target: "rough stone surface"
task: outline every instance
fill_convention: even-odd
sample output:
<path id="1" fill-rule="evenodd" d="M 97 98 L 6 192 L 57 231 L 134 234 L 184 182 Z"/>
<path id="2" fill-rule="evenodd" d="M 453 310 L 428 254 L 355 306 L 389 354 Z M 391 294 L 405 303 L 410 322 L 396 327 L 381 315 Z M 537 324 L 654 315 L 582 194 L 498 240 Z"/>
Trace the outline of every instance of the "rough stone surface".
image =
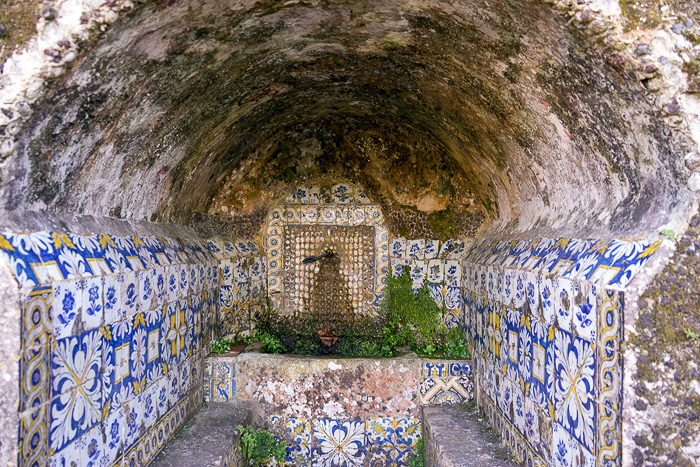
<path id="1" fill-rule="evenodd" d="M 242 353 L 236 359 L 236 399 L 255 400 L 277 406 L 283 416 L 352 419 L 356 417 L 363 419 L 374 416 L 396 418 L 417 417 L 419 409 L 417 390 L 421 359 L 413 354 L 391 358 L 374 359 L 362 358 L 350 358 L 340 359 L 321 357 L 306 357 L 286 355 L 268 355 L 256 353 Z"/>
<path id="2" fill-rule="evenodd" d="M 628 457 L 626 464 L 644 466 L 669 465 L 688 467 L 700 464 L 700 318 L 700 279 L 698 272 L 700 265 L 700 213 L 691 220 L 688 229 L 678 238 L 675 250 L 669 262 L 651 282 L 635 307 L 637 316 L 628 327 L 630 346 L 624 357 L 630 360 L 625 366 L 625 451 L 635 455 Z"/>
<path id="3" fill-rule="evenodd" d="M 201 408 L 182 430 L 176 439 L 170 442 L 152 465 L 156 467 L 224 467 L 227 461 L 232 455 L 240 437 L 235 427 L 239 425 L 247 425 L 251 423 L 253 416 L 253 412 L 250 407 L 244 404 L 212 402 Z"/>
<path id="4" fill-rule="evenodd" d="M 114 25 L 69 74 L 55 84 L 16 137 L 18 145 L 4 166 L 0 192 L 6 209 L 51 209 L 143 219 L 187 221 L 199 212 L 254 219 L 290 187 L 320 179 L 356 182 L 391 215 L 393 231 L 422 237 L 456 229 L 462 234 L 548 230 L 574 236 L 653 232 L 675 212 L 687 210 L 690 195 L 683 158 L 689 142 L 655 117 L 656 108 L 647 101 L 644 87 L 614 67 L 610 57 L 595 55 L 584 36 L 546 5 L 518 0 L 501 0 L 489 3 L 461 0 L 436 4 L 407 0 L 353 3 L 257 2 L 247 0 L 223 13 L 220 3 L 186 1 L 141 8 Z"/>
<path id="5" fill-rule="evenodd" d="M 477 409 L 460 405 L 455 406 L 423 407 L 423 431 L 426 467 L 511 467 L 515 465 L 504 446 L 491 428 L 486 425 L 486 418 Z"/>
<path id="6" fill-rule="evenodd" d="M 18 285 L 4 264 L 0 264 L 0 465 L 5 466 L 16 465 L 18 444 L 18 429 L 19 385 L 20 319 L 20 303 L 21 297 Z"/>

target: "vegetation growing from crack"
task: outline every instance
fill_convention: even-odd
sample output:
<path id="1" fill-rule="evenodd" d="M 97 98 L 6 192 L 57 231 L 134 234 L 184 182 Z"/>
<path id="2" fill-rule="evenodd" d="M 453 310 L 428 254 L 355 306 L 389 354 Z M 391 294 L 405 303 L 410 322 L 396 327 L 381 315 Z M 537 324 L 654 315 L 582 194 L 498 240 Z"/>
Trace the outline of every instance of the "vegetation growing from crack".
<path id="1" fill-rule="evenodd" d="M 241 445 L 244 457 L 248 460 L 248 465 L 259 466 L 266 465 L 274 457 L 278 463 L 283 462 L 287 452 L 287 444 L 282 440 L 276 439 L 274 435 L 268 431 L 261 429 L 257 430 L 251 426 L 243 426 L 239 425 L 235 427 L 241 433 Z"/>
<path id="2" fill-rule="evenodd" d="M 408 467 L 424 467 L 424 441 L 421 437 L 417 442 L 415 448 L 415 452 L 410 454 L 408 457 Z"/>

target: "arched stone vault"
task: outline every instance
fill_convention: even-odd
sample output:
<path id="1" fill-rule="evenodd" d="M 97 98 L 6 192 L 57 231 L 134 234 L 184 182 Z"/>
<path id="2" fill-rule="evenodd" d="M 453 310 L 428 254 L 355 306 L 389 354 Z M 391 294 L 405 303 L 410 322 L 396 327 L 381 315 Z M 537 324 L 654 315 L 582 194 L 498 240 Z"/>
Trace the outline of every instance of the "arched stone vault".
<path id="1" fill-rule="evenodd" d="M 68 459 L 69 446 L 85 432 L 59 441 L 52 433 L 48 384 L 22 381 L 20 391 L 36 393 L 37 404 L 12 391 L 31 363 L 48 371 L 49 343 L 115 325 L 77 314 L 75 330 L 62 323 L 60 337 L 44 306 L 38 328 L 48 336 L 41 343 L 22 340 L 28 320 L 17 334 L 17 317 L 28 317 L 29 298 L 39 296 L 47 306 L 59 292 L 126 278 L 133 288 L 161 276 L 178 283 L 171 295 L 148 298 L 128 319 L 148 314 L 155 323 L 163 306 L 170 317 L 151 330 L 177 339 L 177 356 L 164 364 L 195 375 L 213 337 L 235 331 L 252 331 L 277 275 L 272 240 L 282 241 L 271 216 L 326 211 L 284 197 L 301 187 L 355 186 L 366 194 L 383 219 L 373 224 L 376 252 L 371 302 L 379 303 L 386 268 L 410 268 L 415 287 L 429 281 L 432 297 L 446 306 L 442 323 L 463 326 L 480 361 L 476 381 L 493 424 L 521 433 L 494 392 L 494 361 L 486 357 L 490 339 L 500 343 L 497 333 L 538 333 L 537 319 L 553 330 L 537 336 L 541 349 L 558 347 L 558 361 L 565 361 L 564 342 L 581 344 L 599 392 L 587 402 L 594 422 L 581 434 L 554 413 L 565 405 L 537 381 L 541 418 L 551 445 L 556 436 L 581 444 L 580 458 L 605 466 L 700 461 L 698 415 L 697 369 L 687 364 L 660 384 L 653 377 L 662 366 L 698 351 L 691 296 L 680 293 L 694 264 L 697 216 L 665 273 L 653 277 L 671 257 L 672 241 L 660 246 L 660 229 L 684 230 L 697 201 L 693 191 L 700 191 L 700 100 L 700 22 L 694 2 L 673 0 L 663 9 L 656 2 L 479 0 L 278 1 L 162 0 L 154 2 L 58 0 L 42 11 L 36 36 L 13 55 L 0 49 L 0 258 L 14 275 L 0 275 L 0 326 L 12 335 L 0 352 L 20 361 L 20 372 L 0 366 L 2 429 L 0 459 L 18 445 L 21 459 Z M 198 380 L 176 404 L 183 422 L 201 400 L 202 383 Z M 665 402 L 649 393 L 658 384 L 690 408 L 664 414 Z M 137 458 L 151 428 L 127 449 L 107 452 L 116 459 Z M 555 452 L 534 444 L 519 453 L 549 465 Z M 333 200 L 330 224 L 344 225 L 346 211 L 368 212 L 360 202 L 344 211 Z M 190 320 L 203 330 L 194 348 L 180 348 Z M 160 372 L 136 390 L 173 382 Z M 39 447 L 21 441 L 28 432 L 46 432 Z M 527 360 L 503 369 L 512 382 Z M 637 327 L 637 300 L 651 282 L 642 305 L 642 323 Z M 673 312 L 673 326 L 649 325 Z M 0 40 L 15 44 L 26 33 L 25 29 Z M 519 355 L 511 340 L 506 356 Z"/>
<path id="2" fill-rule="evenodd" d="M 394 214 L 392 228 L 397 231 L 405 217 L 414 217 L 425 233 L 439 234 L 442 226 L 452 233 L 547 231 L 583 235 L 642 234 L 668 222 L 673 211 L 686 209 L 689 199 L 682 160 L 689 143 L 656 118 L 637 79 L 588 48 L 585 38 L 546 5 L 512 0 L 490 5 L 468 1 L 445 4 L 389 0 L 381 2 L 244 2 L 233 6 L 216 2 L 143 5 L 114 25 L 93 48 L 84 50 L 68 72 L 52 84 L 17 137 L 17 146 L 3 168 L 3 208 L 10 210 L 46 209 L 142 219 L 187 222 L 196 213 L 263 214 L 275 198 L 297 184 L 324 177 L 357 182 Z M 446 226 L 434 213 L 444 211 L 462 222 Z"/>

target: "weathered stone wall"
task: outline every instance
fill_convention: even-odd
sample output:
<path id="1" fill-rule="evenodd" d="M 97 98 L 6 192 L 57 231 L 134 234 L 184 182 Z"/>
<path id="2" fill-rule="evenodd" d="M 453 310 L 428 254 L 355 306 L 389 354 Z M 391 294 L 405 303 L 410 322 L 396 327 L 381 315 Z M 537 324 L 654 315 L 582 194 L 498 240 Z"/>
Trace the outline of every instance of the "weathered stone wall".
<path id="1" fill-rule="evenodd" d="M 616 69 L 610 56 L 597 56 L 584 35 L 544 4 L 513 0 L 500 0 L 493 4 L 463 0 L 442 4 L 397 0 L 378 2 L 313 4 L 247 1 L 223 13 L 218 2 L 170 2 L 139 8 L 115 24 L 44 96 L 26 122 L 12 131 L 16 147 L 4 162 L 1 188 L 6 209 L 45 208 L 132 218 L 188 221 L 202 212 L 255 223 L 287 189 L 320 180 L 356 182 L 388 213 L 392 232 L 411 238 L 452 238 L 489 231 L 555 231 L 571 236 L 649 233 L 674 220 L 672 213 L 686 213 L 690 200 L 683 158 L 692 148 L 683 133 L 658 118 L 642 84 Z"/>
<path id="2" fill-rule="evenodd" d="M 625 355 L 630 364 L 625 364 L 625 439 L 626 465 L 635 466 L 670 465 L 682 467 L 700 465 L 700 312 L 698 307 L 700 288 L 698 272 L 700 247 L 699 236 L 700 214 L 696 214 L 685 232 L 677 238 L 674 252 L 669 262 L 650 278 L 650 283 L 627 318 L 626 335 L 629 342 Z"/>
<path id="3" fill-rule="evenodd" d="M 6 281 L 1 282 L 4 292 L 2 322 L 9 332 L 3 334 L 3 385 L 11 384 L 2 401 L 3 422 L 16 424 L 4 431 L 1 450 L 3 463 L 48 465 L 131 462 L 142 465 L 149 463 L 202 402 L 202 363 L 211 339 L 222 334 L 245 332 L 250 329 L 249 305 L 256 303 L 252 290 L 258 287 L 257 301 L 264 300 L 263 263 L 254 244 L 247 242 L 204 241 L 184 228 L 150 226 L 144 236 L 131 226 L 112 221 L 86 220 L 77 231 L 101 233 L 75 233 L 62 230 L 25 231 L 5 230 L 0 234 L 0 257 Z M 237 300 L 229 298 L 229 291 L 235 285 L 241 293 Z M 45 227 L 52 224 L 51 218 L 43 222 Z"/>

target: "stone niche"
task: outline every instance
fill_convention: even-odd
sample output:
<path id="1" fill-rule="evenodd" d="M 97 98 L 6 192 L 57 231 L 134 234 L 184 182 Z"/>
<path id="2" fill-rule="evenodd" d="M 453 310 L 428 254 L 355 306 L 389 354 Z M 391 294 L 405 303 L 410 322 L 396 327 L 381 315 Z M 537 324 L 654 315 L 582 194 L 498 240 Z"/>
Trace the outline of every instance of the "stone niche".
<path id="1" fill-rule="evenodd" d="M 298 316 L 311 315 L 317 323 L 321 323 L 323 329 L 340 330 L 346 325 L 352 324 L 357 316 L 365 316 L 373 314 L 374 289 L 373 284 L 375 251 L 374 238 L 374 229 L 369 226 L 286 225 L 284 229 L 284 258 L 285 268 L 283 272 L 284 298 L 286 305 L 285 312 Z M 333 251 L 333 256 L 309 263 L 302 263 L 304 258 L 319 255 L 327 251 Z"/>
<path id="2" fill-rule="evenodd" d="M 384 291 L 388 269 L 388 236 L 380 206 L 371 203 L 359 188 L 345 184 L 328 187 L 304 187 L 298 189 L 270 211 L 263 240 L 268 263 L 268 293 L 275 308 L 284 316 L 313 318 L 323 329 L 338 333 L 361 317 L 372 316 L 380 302 Z M 308 263 L 302 262 L 307 257 L 320 255 L 327 251 L 333 251 L 333 256 Z"/>

